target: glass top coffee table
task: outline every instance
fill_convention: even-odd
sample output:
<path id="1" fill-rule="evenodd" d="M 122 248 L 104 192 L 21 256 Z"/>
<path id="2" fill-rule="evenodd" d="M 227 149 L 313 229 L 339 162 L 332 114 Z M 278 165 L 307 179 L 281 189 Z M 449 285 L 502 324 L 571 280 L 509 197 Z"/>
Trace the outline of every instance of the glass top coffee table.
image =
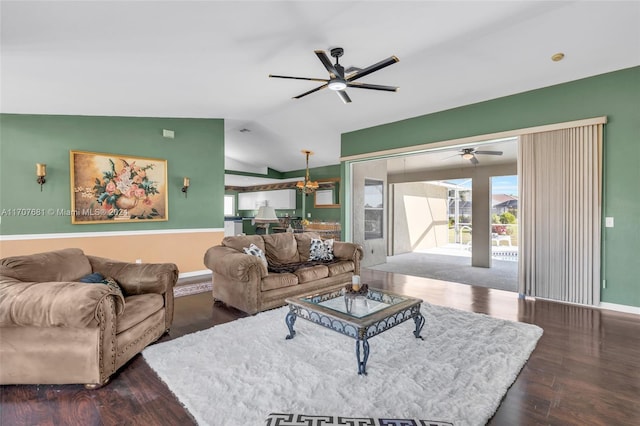
<path id="1" fill-rule="evenodd" d="M 290 309 L 285 318 L 289 331 L 286 339 L 291 339 L 295 336 L 294 325 L 297 318 L 302 318 L 350 337 L 356 339 L 356 355 L 358 367 L 358 374 L 366 374 L 366 366 L 370 348 L 368 339 L 410 319 L 414 320 L 415 324 L 414 337 L 422 339 L 420 333 L 424 325 L 425 320 L 420 311 L 422 300 L 392 293 L 387 291 L 370 288 L 362 294 L 348 292 L 344 289 L 293 298 L 286 299 Z"/>

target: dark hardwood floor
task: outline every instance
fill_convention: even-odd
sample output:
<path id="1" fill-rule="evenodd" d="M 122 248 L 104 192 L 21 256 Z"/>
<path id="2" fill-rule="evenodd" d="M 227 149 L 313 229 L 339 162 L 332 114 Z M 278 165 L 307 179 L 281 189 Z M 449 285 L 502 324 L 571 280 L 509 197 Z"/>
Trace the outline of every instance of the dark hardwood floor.
<path id="1" fill-rule="evenodd" d="M 550 302 L 518 299 L 517 294 L 484 288 L 368 270 L 362 272 L 364 283 L 421 298 L 430 303 L 538 325 L 544 329 L 544 333 L 532 355 L 489 423 L 495 425 L 640 425 L 640 316 Z M 0 387 L 0 426 L 23 425 L 194 425 L 194 421 L 172 394 L 147 365 L 142 356 L 138 355 L 113 376 L 109 385 L 97 390 L 86 390 L 80 385 L 9 385 Z M 230 321 L 247 315 L 234 309 L 213 304 L 210 292 L 176 299 L 174 323 L 170 333 L 159 340 L 164 341 Z"/>

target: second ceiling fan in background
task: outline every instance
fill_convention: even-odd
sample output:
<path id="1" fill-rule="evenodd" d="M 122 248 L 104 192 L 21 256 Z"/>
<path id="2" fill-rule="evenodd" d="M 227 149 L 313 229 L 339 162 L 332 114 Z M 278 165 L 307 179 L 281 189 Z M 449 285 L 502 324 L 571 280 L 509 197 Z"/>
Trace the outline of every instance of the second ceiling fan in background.
<path id="1" fill-rule="evenodd" d="M 456 155 L 460 155 L 463 159 L 468 160 L 475 165 L 479 163 L 478 158 L 477 160 L 476 155 L 495 155 L 499 156 L 504 153 L 501 151 L 489 151 L 477 150 L 474 148 L 464 148 Z"/>
<path id="2" fill-rule="evenodd" d="M 311 90 L 294 97 L 295 100 L 325 88 L 335 91 L 340 98 L 345 103 L 349 103 L 352 101 L 344 89 L 349 88 L 355 88 L 395 92 L 399 87 L 370 84 L 358 82 L 354 81 L 395 63 L 400 60 L 394 55 L 377 63 L 363 69 L 357 69 L 352 73 L 345 76 L 345 68 L 339 64 L 338 58 L 342 56 L 344 52 L 343 48 L 337 47 L 330 50 L 331 56 L 337 59 L 333 65 L 323 50 L 315 50 L 315 53 L 329 73 L 329 79 L 298 77 L 275 75 L 270 74 L 269 77 L 323 82 L 324 84 Z"/>

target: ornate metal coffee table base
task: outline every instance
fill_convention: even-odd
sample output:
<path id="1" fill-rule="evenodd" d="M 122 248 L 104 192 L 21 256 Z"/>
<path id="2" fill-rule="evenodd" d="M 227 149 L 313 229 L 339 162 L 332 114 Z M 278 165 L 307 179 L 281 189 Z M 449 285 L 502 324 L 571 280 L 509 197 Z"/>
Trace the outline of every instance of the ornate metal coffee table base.
<path id="1" fill-rule="evenodd" d="M 355 350 L 359 375 L 367 375 L 366 367 L 370 352 L 369 338 L 374 336 L 412 318 L 415 324 L 414 337 L 422 339 L 420 333 L 426 321 L 420 311 L 422 300 L 403 297 L 403 302 L 394 304 L 370 315 L 361 318 L 349 317 L 340 312 L 334 312 L 321 306 L 316 307 L 288 300 L 290 310 L 287 314 L 285 320 L 289 333 L 286 337 L 287 340 L 293 339 L 296 334 L 294 327 L 297 318 L 300 317 L 307 320 L 353 338 L 357 341 Z M 382 300 L 382 297 L 396 297 L 390 294 L 372 290 L 369 296 L 374 300 Z M 340 295 L 331 294 L 330 296 L 339 297 Z"/>

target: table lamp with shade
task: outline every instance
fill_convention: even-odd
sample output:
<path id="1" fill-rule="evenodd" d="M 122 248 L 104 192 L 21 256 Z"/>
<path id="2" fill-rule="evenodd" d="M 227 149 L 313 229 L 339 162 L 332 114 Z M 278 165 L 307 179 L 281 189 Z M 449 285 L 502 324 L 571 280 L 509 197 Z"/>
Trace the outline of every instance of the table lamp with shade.
<path id="1" fill-rule="evenodd" d="M 265 224 L 265 233 L 268 234 L 269 227 L 271 223 L 279 223 L 279 219 L 276 215 L 274 208 L 268 205 L 266 205 L 260 207 L 257 214 L 254 219 L 255 223 L 260 224 Z"/>

